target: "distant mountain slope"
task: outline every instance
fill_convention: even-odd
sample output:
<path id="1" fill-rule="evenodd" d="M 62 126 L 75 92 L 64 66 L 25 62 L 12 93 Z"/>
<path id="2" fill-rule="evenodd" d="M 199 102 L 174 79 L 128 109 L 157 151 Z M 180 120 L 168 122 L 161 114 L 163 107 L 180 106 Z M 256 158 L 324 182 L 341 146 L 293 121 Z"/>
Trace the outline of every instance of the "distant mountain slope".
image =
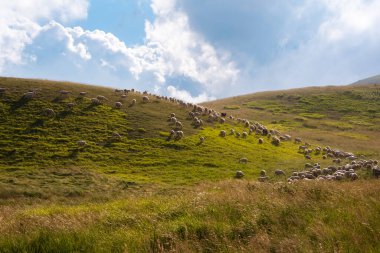
<path id="1" fill-rule="evenodd" d="M 380 84 L 380 75 L 376 75 L 376 76 L 371 77 L 360 80 L 352 84 L 353 85 L 359 85 L 376 84 Z"/>

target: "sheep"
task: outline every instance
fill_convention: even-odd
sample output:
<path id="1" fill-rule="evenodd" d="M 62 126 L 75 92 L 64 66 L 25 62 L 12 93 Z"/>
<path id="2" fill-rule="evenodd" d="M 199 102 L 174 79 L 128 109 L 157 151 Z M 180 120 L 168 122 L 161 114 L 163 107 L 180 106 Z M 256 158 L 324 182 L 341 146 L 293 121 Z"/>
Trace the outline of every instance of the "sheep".
<path id="1" fill-rule="evenodd" d="M 303 156 L 306 158 L 304 159 L 309 159 L 310 161 L 311 157 L 312 156 L 308 155 Z"/>
<path id="2" fill-rule="evenodd" d="M 98 95 L 97 98 L 98 100 L 103 101 L 108 101 L 108 100 L 105 96 L 101 95 Z"/>
<path id="3" fill-rule="evenodd" d="M 30 91 L 26 92 L 23 96 L 23 99 L 29 99 L 27 100 L 34 98 L 36 96 L 36 92 L 34 91 Z"/>
<path id="4" fill-rule="evenodd" d="M 225 123 L 225 119 L 224 118 L 220 118 L 220 124 L 224 124 Z"/>
<path id="5" fill-rule="evenodd" d="M 176 131 L 175 134 L 175 139 L 178 140 L 182 139 L 184 136 L 184 135 L 183 131 Z"/>
<path id="6" fill-rule="evenodd" d="M 144 103 L 150 102 L 149 101 L 149 97 L 147 96 L 143 96 L 142 98 Z"/>
<path id="7" fill-rule="evenodd" d="M 178 120 L 175 124 L 175 125 L 178 129 L 182 129 L 183 127 L 182 123 L 179 121 Z"/>
<path id="8" fill-rule="evenodd" d="M 128 96 L 126 94 L 122 94 L 121 97 L 123 99 L 124 99 Z"/>
<path id="9" fill-rule="evenodd" d="M 102 102 L 97 98 L 92 98 L 91 100 L 91 104 L 94 105 L 100 105 Z"/>
<path id="10" fill-rule="evenodd" d="M 73 103 L 69 103 L 66 105 L 69 110 L 70 110 L 77 104 Z"/>
<path id="11" fill-rule="evenodd" d="M 170 116 L 171 117 L 176 117 L 175 113 L 171 113 Z"/>
<path id="12" fill-rule="evenodd" d="M 241 163 L 245 163 L 245 165 L 248 161 L 248 159 L 244 157 L 245 158 L 240 158 L 239 161 Z"/>
<path id="13" fill-rule="evenodd" d="M 136 103 L 136 99 L 132 99 L 130 106 L 134 106 Z"/>
<path id="14" fill-rule="evenodd" d="M 280 139 L 274 136 L 273 135 L 271 143 L 276 146 L 279 146 L 280 144 Z"/>
<path id="15" fill-rule="evenodd" d="M 246 138 L 248 134 L 246 133 L 248 132 L 243 132 L 242 134 L 242 138 Z"/>
<path id="16" fill-rule="evenodd" d="M 119 109 L 122 108 L 122 103 L 120 102 L 115 102 L 115 108 Z"/>
<path id="17" fill-rule="evenodd" d="M 263 144 L 264 142 L 262 138 L 259 138 L 258 141 L 259 144 Z"/>
<path id="18" fill-rule="evenodd" d="M 297 137 L 297 138 L 294 139 L 294 143 L 298 144 L 302 142 L 302 139 Z"/>
<path id="19" fill-rule="evenodd" d="M 236 171 L 235 178 L 240 179 L 244 177 L 244 173 L 241 171 Z"/>
<path id="20" fill-rule="evenodd" d="M 43 112 L 43 115 L 49 117 L 55 117 L 56 114 L 55 114 L 54 110 L 50 108 L 46 108 Z"/>
<path id="21" fill-rule="evenodd" d="M 285 172 L 282 170 L 279 169 L 275 170 L 275 175 L 278 176 L 284 175 L 285 177 Z"/>
<path id="22" fill-rule="evenodd" d="M 377 167 L 372 168 L 372 172 L 373 176 L 377 178 L 380 177 L 380 168 L 376 166 Z"/>
<path id="23" fill-rule="evenodd" d="M 86 95 L 88 93 L 86 92 L 81 92 L 80 91 L 79 96 L 83 96 L 82 97 Z"/>
<path id="24" fill-rule="evenodd" d="M 222 137 L 226 137 L 226 131 L 225 130 L 221 130 L 219 135 Z"/>
<path id="25" fill-rule="evenodd" d="M 62 95 L 67 95 L 71 93 L 70 91 L 65 90 L 61 90 L 58 92 Z"/>
<path id="26" fill-rule="evenodd" d="M 201 136 L 200 139 L 200 143 L 204 143 L 205 139 L 205 137 Z"/>
<path id="27" fill-rule="evenodd" d="M 230 129 L 230 135 L 234 135 L 235 134 L 235 130 L 234 129 Z"/>

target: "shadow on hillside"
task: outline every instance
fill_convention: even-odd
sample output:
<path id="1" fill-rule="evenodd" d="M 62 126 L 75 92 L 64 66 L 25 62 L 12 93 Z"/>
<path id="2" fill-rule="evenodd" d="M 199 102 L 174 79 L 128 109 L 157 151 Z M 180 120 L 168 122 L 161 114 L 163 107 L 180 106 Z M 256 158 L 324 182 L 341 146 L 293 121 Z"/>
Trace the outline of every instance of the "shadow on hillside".
<path id="1" fill-rule="evenodd" d="M 11 105 L 10 110 L 11 112 L 15 111 L 20 108 L 26 105 L 30 100 L 30 99 L 23 97 L 22 97 L 17 101 L 15 102 Z"/>
<path id="2" fill-rule="evenodd" d="M 59 119 L 63 119 L 65 118 L 72 113 L 71 111 L 67 110 L 63 111 L 62 111 L 58 114 L 57 114 L 56 118 Z"/>
<path id="3" fill-rule="evenodd" d="M 28 126 L 31 128 L 42 127 L 44 124 L 44 120 L 42 119 L 36 119 L 36 120 Z"/>

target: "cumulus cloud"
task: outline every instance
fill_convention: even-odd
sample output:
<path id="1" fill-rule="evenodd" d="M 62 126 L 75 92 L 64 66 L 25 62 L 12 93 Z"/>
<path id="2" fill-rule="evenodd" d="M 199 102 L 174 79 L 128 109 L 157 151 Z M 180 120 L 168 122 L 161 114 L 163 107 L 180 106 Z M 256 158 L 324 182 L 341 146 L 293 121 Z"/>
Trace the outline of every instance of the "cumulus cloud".
<path id="1" fill-rule="evenodd" d="M 226 86 L 233 85 L 239 72 L 226 52 L 218 51 L 199 34 L 193 32 L 189 24 L 187 15 L 178 8 L 175 0 L 153 0 L 151 4 L 155 17 L 154 22 L 146 21 L 145 28 L 146 36 L 144 44 L 129 47 L 122 41 L 112 34 L 99 30 L 87 30 L 80 27 L 66 27 L 62 23 L 81 18 L 85 18 L 87 14 L 88 2 L 83 0 L 70 1 L 66 0 L 57 0 L 51 1 L 37 0 L 32 7 L 30 2 L 19 0 L 12 3 L 4 3 L 0 5 L 8 16 L 16 15 L 16 19 L 7 21 L 4 30 L 6 35 L 0 36 L 0 46 L 8 49 L 0 54 L 0 71 L 5 69 L 5 63 L 16 65 L 16 71 L 14 66 L 2 72 L 14 74 L 20 73 L 27 74 L 33 73 L 39 77 L 98 83 L 102 81 L 109 81 L 113 85 L 120 85 L 125 82 L 138 84 L 138 88 L 166 92 L 173 90 L 164 88 L 168 79 L 173 80 L 178 77 L 190 80 L 187 84 L 178 84 L 186 86 L 192 84 L 191 91 L 197 92 L 205 90 L 211 94 L 220 94 L 220 88 Z M 208 96 L 200 95 L 197 100 L 208 99 Z M 172 94 L 185 94 L 181 91 Z M 60 66 L 52 70 L 53 66 Z"/>
<path id="2" fill-rule="evenodd" d="M 239 4 L 226 0 L 217 1 L 185 0 L 179 0 L 182 7 L 189 16 L 190 24 L 211 43 L 220 45 L 227 50 L 233 52 L 233 59 L 241 70 L 240 77 L 232 93 L 244 93 L 257 90 L 278 89 L 299 86 L 327 84 L 346 84 L 368 76 L 379 74 L 379 57 L 380 31 L 377 26 L 380 16 L 380 2 L 376 0 L 316 0 L 286 1 L 276 0 L 268 2 L 256 0 L 248 1 L 243 0 Z"/>
<path id="3" fill-rule="evenodd" d="M 168 95 L 172 97 L 175 97 L 182 100 L 186 102 L 195 103 L 200 103 L 206 101 L 215 100 L 216 98 L 212 96 L 208 96 L 205 92 L 202 93 L 197 96 L 192 96 L 188 91 L 179 89 L 173 86 L 169 85 L 167 88 Z"/>

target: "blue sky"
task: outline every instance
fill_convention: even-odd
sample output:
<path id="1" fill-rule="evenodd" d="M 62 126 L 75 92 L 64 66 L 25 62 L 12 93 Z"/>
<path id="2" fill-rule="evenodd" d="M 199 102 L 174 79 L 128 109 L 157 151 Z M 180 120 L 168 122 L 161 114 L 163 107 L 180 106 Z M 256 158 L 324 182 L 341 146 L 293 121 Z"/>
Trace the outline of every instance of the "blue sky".
<path id="1" fill-rule="evenodd" d="M 254 0 L 107 0 L 15 0 L 0 2 L 0 75 L 74 81 L 123 88 L 134 88 L 177 97 L 188 101 L 197 102 L 264 90 L 284 89 L 303 86 L 348 84 L 360 79 L 380 73 L 380 0 L 274 0 L 270 1 Z"/>

